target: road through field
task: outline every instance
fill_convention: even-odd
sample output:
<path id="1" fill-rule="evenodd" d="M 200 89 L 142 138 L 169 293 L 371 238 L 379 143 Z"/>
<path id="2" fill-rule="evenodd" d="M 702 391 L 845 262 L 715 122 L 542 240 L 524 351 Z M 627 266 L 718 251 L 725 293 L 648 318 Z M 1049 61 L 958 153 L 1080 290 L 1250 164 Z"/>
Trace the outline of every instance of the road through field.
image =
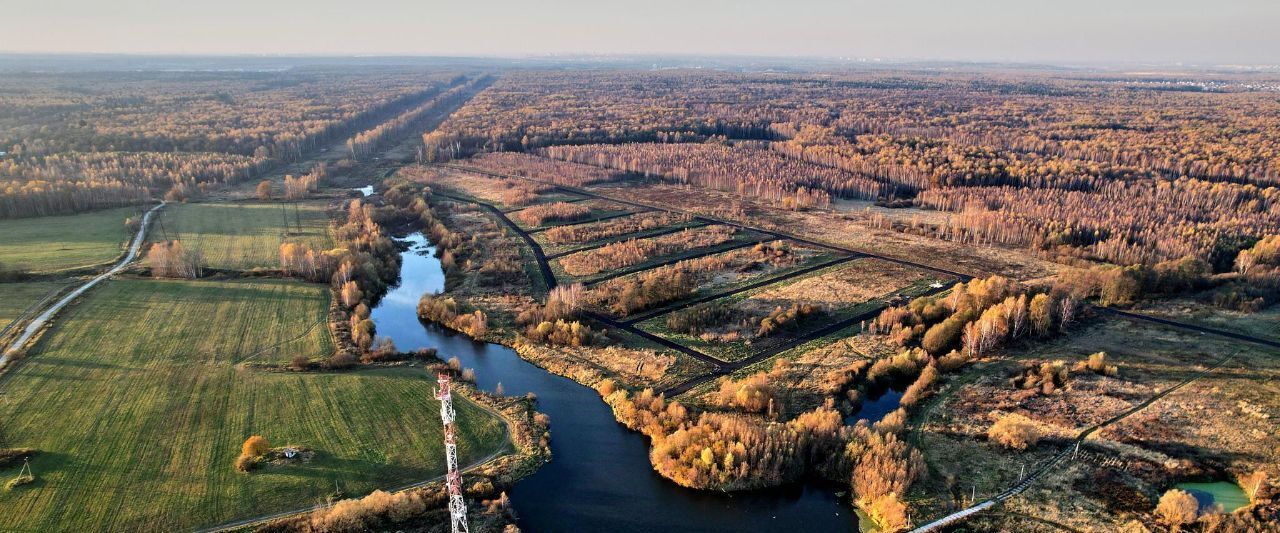
<path id="1" fill-rule="evenodd" d="M 154 213 L 165 206 L 166 202 L 162 200 L 160 204 L 147 211 L 143 218 L 138 231 L 131 244 L 127 253 L 115 266 L 103 273 L 98 275 L 57 301 L 43 312 L 30 321 L 21 334 L 0 357 L 0 368 L 4 367 L 10 358 L 22 351 L 28 341 L 47 324 L 52 317 L 69 303 L 97 284 L 121 271 L 131 262 L 135 259 L 145 239 L 146 232 L 150 221 Z"/>

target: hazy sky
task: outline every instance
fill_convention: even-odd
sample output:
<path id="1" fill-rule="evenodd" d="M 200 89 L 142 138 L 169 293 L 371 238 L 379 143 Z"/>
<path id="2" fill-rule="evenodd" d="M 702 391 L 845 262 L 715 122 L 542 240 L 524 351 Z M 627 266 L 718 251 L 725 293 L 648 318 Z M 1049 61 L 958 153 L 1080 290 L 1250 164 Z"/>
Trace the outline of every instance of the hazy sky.
<path id="1" fill-rule="evenodd" d="M 550 53 L 626 53 L 709 54 L 1073 62 L 1280 63 L 1280 0 L 770 0 L 643 0 L 637 1 L 581 0 L 0 0 L 0 51 L 220 54 L 289 54 L 536 55 Z"/>

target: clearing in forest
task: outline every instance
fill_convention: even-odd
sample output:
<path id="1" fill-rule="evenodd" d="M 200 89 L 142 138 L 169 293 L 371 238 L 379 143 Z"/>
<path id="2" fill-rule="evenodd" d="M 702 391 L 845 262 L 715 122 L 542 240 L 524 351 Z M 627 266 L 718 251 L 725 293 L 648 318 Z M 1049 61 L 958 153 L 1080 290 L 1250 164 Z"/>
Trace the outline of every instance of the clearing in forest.
<path id="1" fill-rule="evenodd" d="M 332 373 L 267 372 L 234 365 L 255 353 L 319 356 L 330 352 L 327 328 L 310 329 L 327 304 L 327 288 L 288 281 L 190 281 L 122 280 L 107 282 L 64 313 L 27 356 L 0 378 L 0 421 L 7 446 L 38 450 L 31 462 L 36 482 L 0 495 L 6 513 L 0 513 L 0 530 L 184 530 L 306 506 L 340 491 L 347 497 L 430 478 L 445 472 L 439 407 L 432 394 L 435 379 L 418 368 L 391 368 Z M 460 463 L 467 464 L 508 446 L 501 421 L 468 401 L 457 399 Z M 244 439 L 257 433 L 278 446 L 301 445 L 317 452 L 308 463 L 266 466 L 244 475 L 232 468 Z M 17 467 L 0 470 L 0 478 L 13 478 Z"/>

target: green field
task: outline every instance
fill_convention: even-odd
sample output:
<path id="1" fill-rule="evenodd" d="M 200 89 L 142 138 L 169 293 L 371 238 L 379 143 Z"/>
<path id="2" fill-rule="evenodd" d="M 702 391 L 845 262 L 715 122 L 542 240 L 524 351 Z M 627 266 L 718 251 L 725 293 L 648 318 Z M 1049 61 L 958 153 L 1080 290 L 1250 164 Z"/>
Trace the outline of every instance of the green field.
<path id="1" fill-rule="evenodd" d="M 278 203 L 255 202 L 174 204 L 165 207 L 158 223 L 154 224 L 149 236 L 152 240 L 179 239 L 187 246 L 193 245 L 202 252 L 207 267 L 216 269 L 247 270 L 258 268 L 278 268 L 280 264 L 279 253 L 280 244 L 285 241 L 306 243 L 319 252 L 333 247 L 324 202 Z"/>
<path id="2" fill-rule="evenodd" d="M 37 273 L 44 273 L 111 262 L 121 255 L 130 236 L 124 223 L 126 218 L 139 214 L 141 206 L 98 211 L 75 215 L 0 220 L 0 267 L 17 268 Z"/>
<path id="3" fill-rule="evenodd" d="M 315 296 L 326 292 L 323 287 L 283 281 L 194 282 L 188 281 L 126 280 L 109 282 L 69 309 L 26 358 L 0 379 L 0 430 L 7 446 L 39 449 L 31 465 L 38 480 L 33 484 L 0 493 L 0 530 L 51 531 L 182 530 L 307 506 L 339 490 L 348 496 L 434 477 L 444 471 L 439 405 L 431 396 L 435 377 L 409 367 L 320 374 L 257 371 L 233 365 L 259 352 L 321 354 L 327 352 L 327 333 L 310 333 L 316 315 Z M 467 402 L 458 401 L 460 462 L 467 464 L 506 446 L 501 421 Z M 235 472 L 232 466 L 243 440 L 254 433 L 264 435 L 276 446 L 291 444 L 316 449 L 317 457 L 307 464 L 266 467 L 248 475 Z M 0 471 L 0 480 L 14 477 L 16 468 Z"/>
<path id="4" fill-rule="evenodd" d="M 0 300 L 0 329 L 2 329 L 19 316 L 29 307 L 39 301 L 64 284 L 63 282 L 23 282 L 19 283 L 0 283 L 0 294 L 4 295 Z"/>

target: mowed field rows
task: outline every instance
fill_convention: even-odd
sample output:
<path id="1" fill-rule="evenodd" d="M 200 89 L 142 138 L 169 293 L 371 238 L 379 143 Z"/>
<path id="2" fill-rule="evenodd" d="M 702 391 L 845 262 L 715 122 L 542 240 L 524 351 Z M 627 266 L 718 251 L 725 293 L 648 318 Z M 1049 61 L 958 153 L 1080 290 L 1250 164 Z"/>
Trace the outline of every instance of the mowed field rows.
<path id="1" fill-rule="evenodd" d="M 279 247 L 284 242 L 294 242 L 306 244 L 319 252 L 333 247 L 323 200 L 294 203 L 277 202 L 273 203 L 255 202 L 174 204 L 165 208 L 160 219 L 149 235 L 150 240 L 180 239 L 186 247 L 200 250 L 207 267 L 218 269 L 247 270 L 258 268 L 279 268 Z"/>
<path id="2" fill-rule="evenodd" d="M 435 377 L 415 368 L 393 368 L 337 373 L 262 372 L 233 364 L 259 352 L 281 360 L 298 353 L 316 357 L 329 351 L 327 328 L 310 329 L 328 300 L 325 287 L 285 281 L 241 281 L 227 282 L 124 280 L 106 283 L 68 310 L 25 359 L 0 378 L 0 426 L 7 446 L 38 449 L 31 465 L 38 479 L 34 484 L 0 494 L 0 531 L 112 531 L 189 529 L 313 504 L 339 490 L 348 497 L 433 477 L 444 472 L 439 406 L 432 394 Z M 472 404 L 459 400 L 459 451 L 464 464 L 507 446 L 501 421 Z M 277 446 L 289 444 L 315 449 L 318 455 L 309 463 L 265 467 L 250 474 L 237 473 L 232 466 L 245 437 L 260 433 Z M 17 474 L 13 468 L 0 472 L 4 480 Z"/>
<path id="3" fill-rule="evenodd" d="M 0 266 L 7 269 L 16 268 L 35 273 L 45 273 L 111 262 L 123 253 L 126 241 L 133 235 L 125 225 L 126 219 L 140 214 L 144 208 L 140 206 L 97 211 L 76 215 L 0 220 Z"/>

